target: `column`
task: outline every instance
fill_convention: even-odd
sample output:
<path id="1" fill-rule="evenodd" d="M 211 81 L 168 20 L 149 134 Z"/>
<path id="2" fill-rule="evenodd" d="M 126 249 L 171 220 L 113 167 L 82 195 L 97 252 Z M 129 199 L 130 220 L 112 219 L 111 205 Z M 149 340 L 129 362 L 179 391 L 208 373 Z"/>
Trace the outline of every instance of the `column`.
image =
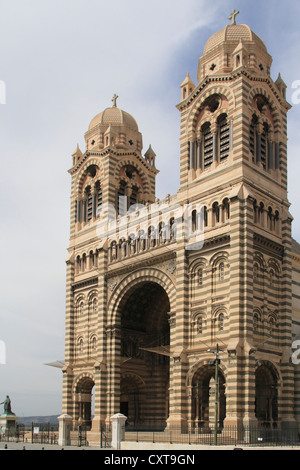
<path id="1" fill-rule="evenodd" d="M 121 448 L 121 444 L 125 439 L 125 425 L 127 418 L 127 417 L 120 413 L 118 413 L 111 417 L 112 425 L 112 440 L 111 444 L 113 449 L 118 450 L 122 449 Z"/>
<path id="2" fill-rule="evenodd" d="M 218 161 L 218 134 L 217 129 L 212 129 L 213 139 L 213 163 L 217 163 Z"/>
<path id="3" fill-rule="evenodd" d="M 170 332 L 170 349 L 172 353 L 170 360 L 170 413 L 167 421 L 168 427 L 174 427 L 177 429 L 181 428 L 186 430 L 187 425 L 188 403 L 188 398 L 186 392 L 186 377 L 188 368 L 188 364 L 186 354 L 187 341 L 189 328 L 188 319 L 188 285 L 189 281 L 188 276 L 187 262 L 185 249 L 186 241 L 184 237 L 177 240 L 177 247 L 176 292 L 176 328 L 172 328 Z"/>
<path id="4" fill-rule="evenodd" d="M 84 200 L 82 202 L 82 220 L 85 224 L 87 220 L 87 202 L 88 201 Z"/>
<path id="5" fill-rule="evenodd" d="M 77 222 L 81 222 L 81 201 L 79 200 L 76 201 L 77 205 L 76 220 Z"/>
<path id="6" fill-rule="evenodd" d="M 190 141 L 189 144 L 189 168 L 190 170 L 195 168 L 195 142 Z"/>
<path id="7" fill-rule="evenodd" d="M 270 132 L 268 143 L 268 167 L 269 169 L 273 169 L 274 167 L 274 148 L 273 139 Z"/>
<path id="8" fill-rule="evenodd" d="M 202 143 L 201 141 L 197 141 L 197 155 L 196 162 L 197 160 L 196 167 L 198 169 L 203 169 L 202 156 Z"/>
<path id="9" fill-rule="evenodd" d="M 72 417 L 66 414 L 65 414 L 58 417 L 59 425 L 59 435 L 58 444 L 63 447 L 64 446 L 70 446 L 71 444 L 71 440 L 70 435 L 72 427 Z"/>

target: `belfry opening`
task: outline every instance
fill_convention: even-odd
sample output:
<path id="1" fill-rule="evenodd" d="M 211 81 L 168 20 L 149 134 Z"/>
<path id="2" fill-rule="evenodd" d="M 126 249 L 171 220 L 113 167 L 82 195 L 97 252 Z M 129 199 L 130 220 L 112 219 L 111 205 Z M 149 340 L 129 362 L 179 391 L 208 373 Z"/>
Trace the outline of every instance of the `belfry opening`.
<path id="1" fill-rule="evenodd" d="M 168 416 L 168 404 L 170 333 L 168 318 L 168 313 L 170 309 L 170 302 L 167 294 L 161 286 L 153 282 L 143 282 L 132 288 L 123 299 L 119 309 L 121 317 L 121 343 L 119 352 L 121 361 L 120 382 L 120 411 L 128 417 L 127 426 L 132 427 L 143 425 L 159 427 L 165 427 Z"/>

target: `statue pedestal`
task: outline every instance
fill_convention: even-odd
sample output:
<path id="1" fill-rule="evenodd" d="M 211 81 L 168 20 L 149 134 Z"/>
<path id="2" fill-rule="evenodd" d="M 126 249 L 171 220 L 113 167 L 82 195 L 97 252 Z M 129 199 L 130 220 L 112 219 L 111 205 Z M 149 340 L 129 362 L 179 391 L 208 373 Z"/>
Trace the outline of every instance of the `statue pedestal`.
<path id="1" fill-rule="evenodd" d="M 12 414 L 8 414 L 4 413 L 5 414 L 0 415 L 0 432 L 4 434 L 14 434 L 16 433 L 17 425 L 16 427 L 18 417 L 16 415 Z"/>

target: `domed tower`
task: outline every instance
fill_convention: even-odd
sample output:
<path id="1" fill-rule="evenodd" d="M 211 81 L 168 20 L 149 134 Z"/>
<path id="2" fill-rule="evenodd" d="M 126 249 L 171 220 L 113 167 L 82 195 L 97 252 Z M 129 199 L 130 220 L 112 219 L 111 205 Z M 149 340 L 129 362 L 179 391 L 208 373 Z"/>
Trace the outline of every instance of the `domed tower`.
<path id="1" fill-rule="evenodd" d="M 115 95 L 112 107 L 106 109 L 92 119 L 85 135 L 86 148 L 84 153 L 77 147 L 72 156 L 72 167 L 69 171 L 72 178 L 71 195 L 71 223 L 69 253 L 67 261 L 66 347 L 64 375 L 64 410 L 72 416 L 77 426 L 80 421 L 89 426 L 91 422 L 91 395 L 95 382 L 95 377 L 99 373 L 104 352 L 103 342 L 105 333 L 106 317 L 105 302 L 107 289 L 105 277 L 107 270 L 107 249 L 109 233 L 103 231 L 102 221 L 107 219 L 107 214 L 117 222 L 132 205 L 152 203 L 155 199 L 155 179 L 158 172 L 155 166 L 155 153 L 150 146 L 144 157 L 142 153 L 143 145 L 142 135 L 134 118 L 128 113 L 117 107 Z M 103 398 L 107 393 L 100 388 L 96 390 Z M 96 402 L 98 417 L 100 402 L 99 395 Z"/>
<path id="2" fill-rule="evenodd" d="M 209 38 L 198 63 L 197 84 L 193 84 L 189 74 L 181 85 L 181 100 L 177 107 L 181 114 L 181 143 L 180 188 L 177 200 L 201 203 L 204 207 L 205 242 L 201 252 L 189 252 L 190 294 L 186 304 L 191 316 L 201 321 L 201 344 L 220 341 L 225 351 L 223 366 L 226 370 L 226 417 L 223 424 L 234 425 L 259 423 L 263 420 L 287 422 L 293 421 L 292 392 L 278 377 L 286 376 L 287 384 L 292 382 L 292 373 L 285 352 L 292 342 L 291 245 L 291 219 L 287 194 L 287 113 L 290 108 L 285 95 L 286 86 L 280 76 L 275 83 L 271 77 L 272 59 L 263 41 L 246 25 L 235 24 L 236 11 L 231 15 L 232 23 Z M 201 416 L 201 405 L 198 411 L 194 402 L 189 408 L 194 410 L 189 419 Z M 268 391 L 264 396 L 260 396 L 264 380 Z M 265 409 L 266 394 L 270 404 L 269 411 Z M 218 321 L 217 312 L 222 310 L 222 321 Z"/>
<path id="3" fill-rule="evenodd" d="M 142 135 L 134 118 L 128 113 L 117 107 L 116 103 L 117 97 L 113 97 L 114 106 L 106 109 L 94 117 L 89 125 L 88 130 L 85 134 L 86 150 L 84 155 L 78 147 L 73 155 L 73 165 L 70 171 L 74 184 L 72 197 L 74 204 L 72 218 L 73 226 L 71 232 L 79 231 L 88 223 L 95 221 L 99 216 L 101 206 L 109 204 L 111 208 L 115 208 L 117 215 L 123 215 L 131 205 L 139 203 L 143 204 L 155 201 L 155 177 L 158 172 L 155 167 L 155 158 L 149 160 L 148 152 L 142 157 L 143 142 Z"/>

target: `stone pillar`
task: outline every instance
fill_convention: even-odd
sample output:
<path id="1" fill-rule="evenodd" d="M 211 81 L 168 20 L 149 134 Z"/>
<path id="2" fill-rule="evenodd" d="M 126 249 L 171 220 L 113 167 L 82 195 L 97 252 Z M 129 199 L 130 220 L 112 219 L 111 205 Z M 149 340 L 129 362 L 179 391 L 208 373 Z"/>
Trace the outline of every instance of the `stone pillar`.
<path id="1" fill-rule="evenodd" d="M 14 435 L 16 432 L 16 426 L 18 417 L 16 415 L 12 414 L 8 414 L 4 413 L 4 414 L 0 416 L 0 429 L 1 433 L 9 435 Z"/>
<path id="2" fill-rule="evenodd" d="M 66 414 L 64 414 L 59 417 L 58 416 L 59 424 L 59 435 L 58 444 L 63 447 L 64 446 L 70 446 L 71 444 L 71 437 L 70 435 L 72 427 L 72 417 Z"/>
<path id="3" fill-rule="evenodd" d="M 120 450 L 121 444 L 121 442 L 123 442 L 125 438 L 125 425 L 127 418 L 127 417 L 122 414 L 119 413 L 111 417 L 112 425 L 112 440 L 111 444 L 112 448 L 116 450 Z"/>

